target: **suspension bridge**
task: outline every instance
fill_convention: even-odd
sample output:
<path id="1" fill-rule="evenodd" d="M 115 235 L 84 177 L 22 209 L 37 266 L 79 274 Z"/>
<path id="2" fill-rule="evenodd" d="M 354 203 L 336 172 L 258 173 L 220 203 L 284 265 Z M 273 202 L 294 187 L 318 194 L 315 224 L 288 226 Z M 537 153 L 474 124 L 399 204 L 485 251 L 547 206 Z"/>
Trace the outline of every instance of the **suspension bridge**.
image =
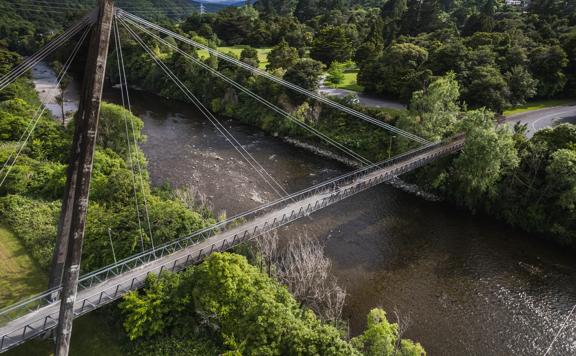
<path id="1" fill-rule="evenodd" d="M 142 287 L 148 274 L 158 274 L 165 270 L 179 271 L 192 264 L 198 263 L 213 252 L 226 250 L 246 241 L 325 208 L 351 196 L 462 149 L 465 138 L 461 135 L 439 142 L 431 142 L 334 101 L 316 92 L 305 89 L 276 76 L 114 6 L 111 0 L 101 0 L 100 6 L 0 79 L 1 91 L 70 40 L 79 37 L 57 79 L 57 85 L 66 74 L 84 42 L 91 32 L 90 52 L 85 77 L 85 92 L 80 104 L 65 196 L 53 261 L 53 276 L 49 289 L 42 293 L 0 310 L 0 353 L 57 328 L 57 354 L 66 355 L 73 319 L 118 299 L 128 292 Z M 183 94 L 215 128 L 278 196 L 276 200 L 229 218 L 214 225 L 164 244 L 146 250 L 101 269 L 79 277 L 79 268 L 92 162 L 109 40 L 113 38 L 123 106 L 131 111 L 130 97 L 122 47 L 121 30 L 139 46 Z M 289 194 L 234 137 L 219 120 L 150 47 L 147 43 L 152 40 L 175 51 L 192 64 L 204 69 L 209 73 L 293 123 L 316 136 L 335 149 L 359 163 L 359 169 L 295 193 Z M 175 43 L 180 43 L 205 51 L 221 60 L 345 113 L 414 142 L 417 147 L 382 162 L 373 162 L 318 130 L 182 49 Z M 2 168 L 0 187 L 33 133 L 35 126 L 46 108 L 40 104 L 19 142 L 19 147 Z M 148 214 L 145 200 L 142 211 L 138 213 L 139 226 Z M 135 197 L 138 189 L 137 179 L 133 176 Z"/>

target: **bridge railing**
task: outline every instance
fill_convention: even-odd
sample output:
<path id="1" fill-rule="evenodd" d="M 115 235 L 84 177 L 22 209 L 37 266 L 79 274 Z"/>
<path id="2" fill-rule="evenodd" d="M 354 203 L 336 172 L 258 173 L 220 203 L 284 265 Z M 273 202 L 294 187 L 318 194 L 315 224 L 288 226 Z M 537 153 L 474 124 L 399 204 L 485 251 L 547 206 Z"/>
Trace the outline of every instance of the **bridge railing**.
<path id="1" fill-rule="evenodd" d="M 196 257 L 189 255 L 185 264 L 198 261 L 215 249 L 219 250 L 230 247 L 252 237 L 273 229 L 333 203 L 334 199 L 340 200 L 380 182 L 371 180 L 368 184 L 362 184 L 340 191 L 338 187 L 344 187 L 352 184 L 358 180 L 379 170 L 399 164 L 418 156 L 423 157 L 403 168 L 399 167 L 387 173 L 388 177 L 401 174 L 431 159 L 425 153 L 436 150 L 440 146 L 444 145 L 445 149 L 435 152 L 434 157 L 454 150 L 453 143 L 463 139 L 457 138 L 423 146 L 390 159 L 357 170 L 323 182 L 293 194 L 229 218 L 216 224 L 200 230 L 192 234 L 164 244 L 157 247 L 119 261 L 115 264 L 105 267 L 82 276 L 79 280 L 78 289 L 79 294 L 83 291 L 117 276 L 189 247 L 200 243 L 213 236 L 230 230 L 244 223 L 249 222 L 271 211 L 286 208 L 291 204 L 321 194 L 326 194 L 326 199 L 308 207 L 286 214 L 282 218 L 269 223 L 258 231 L 252 231 L 244 230 L 243 235 L 231 237 L 231 241 L 224 239 L 221 246 L 212 245 L 209 250 L 201 249 L 192 249 L 198 253 Z M 13 320 L 42 308 L 59 302 L 61 288 L 55 288 L 0 310 L 0 326 L 4 325 Z M 178 268 L 176 261 L 173 267 L 168 269 Z"/>

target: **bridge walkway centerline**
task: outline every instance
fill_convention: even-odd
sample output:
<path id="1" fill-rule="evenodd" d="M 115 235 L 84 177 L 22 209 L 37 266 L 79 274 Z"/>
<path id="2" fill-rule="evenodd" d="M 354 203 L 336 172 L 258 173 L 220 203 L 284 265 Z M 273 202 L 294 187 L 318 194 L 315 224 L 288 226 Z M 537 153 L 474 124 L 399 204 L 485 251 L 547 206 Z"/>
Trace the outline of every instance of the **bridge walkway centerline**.
<path id="1" fill-rule="evenodd" d="M 381 183 L 459 150 L 463 147 L 464 138 L 458 138 L 448 143 L 435 146 L 419 154 L 347 181 L 343 184 L 326 189 L 317 193 L 289 203 L 282 207 L 198 242 L 117 275 L 83 290 L 79 291 L 74 307 L 75 318 L 118 299 L 125 294 L 144 285 L 148 273 L 159 274 L 164 270 L 179 271 L 189 266 L 200 262 L 213 252 L 226 250 L 238 244 L 289 223 Z M 58 321 L 60 304 L 59 300 L 11 321 L 0 327 L 0 352 L 3 352 L 45 332 L 55 327 Z"/>

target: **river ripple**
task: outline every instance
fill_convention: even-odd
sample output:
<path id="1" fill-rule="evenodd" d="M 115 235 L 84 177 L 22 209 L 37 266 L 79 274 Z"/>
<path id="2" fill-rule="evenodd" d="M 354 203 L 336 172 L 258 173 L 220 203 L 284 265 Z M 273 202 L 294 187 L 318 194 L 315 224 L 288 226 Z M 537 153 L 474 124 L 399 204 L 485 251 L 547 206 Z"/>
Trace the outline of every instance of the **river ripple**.
<path id="1" fill-rule="evenodd" d="M 305 230 L 309 236 L 325 240 L 328 254 L 334 263 L 334 274 L 349 293 L 345 309 L 352 335 L 358 334 L 365 325 L 365 316 L 371 308 L 382 305 L 393 319 L 391 310 L 397 309 L 402 316 L 412 321 L 406 336 L 422 343 L 430 355 L 540 355 L 544 352 L 564 322 L 576 300 L 576 260 L 573 254 L 551 243 L 511 228 L 486 217 L 474 216 L 443 203 L 433 203 L 383 185 L 332 206 L 282 230 L 280 235 L 286 238 Z M 254 207 L 274 197 L 248 165 L 244 163 L 225 140 L 189 105 L 165 100 L 147 94 L 132 92 L 133 110 L 145 121 L 144 132 L 148 138 L 144 147 L 153 184 L 168 182 L 176 186 L 194 185 L 211 198 L 217 210 L 226 210 L 229 215 Z M 278 139 L 231 120 L 225 120 L 225 125 L 235 136 L 290 193 L 349 170 L 345 166 L 291 146 Z M 576 315 L 572 315 L 551 351 L 550 355 L 576 355 Z M 106 98 L 118 102 L 118 91 L 107 91 Z"/>

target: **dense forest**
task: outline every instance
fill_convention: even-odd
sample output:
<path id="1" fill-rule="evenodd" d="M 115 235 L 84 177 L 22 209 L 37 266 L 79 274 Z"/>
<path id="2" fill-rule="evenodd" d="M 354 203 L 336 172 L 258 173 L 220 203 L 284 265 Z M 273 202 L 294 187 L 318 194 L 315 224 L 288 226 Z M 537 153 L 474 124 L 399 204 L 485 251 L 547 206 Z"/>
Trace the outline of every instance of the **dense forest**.
<path id="1" fill-rule="evenodd" d="M 129 294 L 120 304 L 126 336 L 121 346 L 126 354 L 140 355 L 191 354 L 275 354 L 390 355 L 394 354 L 419 356 L 425 353 L 421 345 L 401 337 L 404 330 L 398 324 L 390 323 L 382 309 L 373 309 L 367 317 L 367 327 L 363 334 L 351 339 L 345 334 L 345 324 L 340 318 L 344 295 L 334 279 L 326 280 L 328 273 L 312 263 L 307 275 L 315 278 L 297 282 L 300 291 L 307 288 L 310 294 L 297 300 L 287 287 L 274 278 L 286 265 L 268 258 L 258 246 L 242 246 L 238 252 L 250 257 L 251 265 L 245 257 L 230 253 L 213 255 L 199 266 L 190 268 L 181 274 L 163 274 L 159 277 L 150 277 L 143 291 Z M 187 192 L 164 187 L 152 188 L 149 183 L 145 158 L 138 145 L 144 138 L 141 133 L 142 121 L 121 107 L 103 102 L 102 107 L 97 148 L 95 152 L 89 210 L 82 264 L 83 271 L 90 271 L 112 263 L 116 257 L 126 257 L 150 246 L 152 242 L 159 244 L 216 223 L 209 208 Z M 0 218 L 3 226 L 12 230 L 42 270 L 48 271 L 54 244 L 73 125 L 64 126 L 48 113 L 39 117 L 33 141 L 25 147 L 0 190 Z M 14 82 L 0 97 L 0 160 L 7 162 L 40 102 L 28 78 Z M 137 210 L 145 200 L 151 221 L 149 229 L 136 223 Z M 17 54 L 3 50 L 3 73 L 20 59 Z M 315 248 L 318 258 L 328 261 L 317 245 L 306 243 L 299 248 L 288 247 L 291 252 Z M 143 190 L 135 191 L 133 179 L 143 179 Z M 135 126 L 135 131 L 124 138 L 124 125 Z M 118 323 L 119 315 L 110 311 L 110 323 Z M 326 286 L 325 291 L 337 291 L 317 295 L 318 285 Z M 337 298 L 340 302 L 328 308 L 327 299 Z M 114 250 L 108 245 L 113 238 Z M 145 168 L 141 171 L 134 168 L 138 165 Z"/>
<path id="2" fill-rule="evenodd" d="M 470 211 L 487 213 L 519 227 L 576 247 L 576 127 L 568 124 L 540 131 L 530 140 L 524 135 L 526 127 L 496 125 L 503 110 L 536 99 L 576 97 L 576 1 L 532 1 L 526 9 L 494 1 L 462 1 L 412 0 L 366 1 L 266 0 L 209 14 L 194 13 L 181 21 L 175 19 L 190 10 L 186 1 L 126 1 L 125 8 L 144 17 L 157 16 L 165 27 L 211 47 L 238 46 L 242 51 L 229 54 L 310 90 L 318 90 L 323 76 L 333 83 L 340 81 L 344 71 L 357 73 L 358 83 L 367 92 L 407 103 L 407 110 L 369 108 L 358 105 L 354 96 L 335 99 L 371 116 L 431 140 L 439 140 L 464 131 L 468 142 L 460 155 L 439 161 L 404 178 Z M 350 339 L 337 312 L 332 314 L 316 300 L 310 304 L 281 278 L 287 257 L 266 265 L 266 249 L 257 244 L 243 247 L 231 253 L 212 255 L 207 261 L 179 275 L 167 274 L 150 278 L 144 290 L 131 293 L 120 303 L 123 323 L 128 339 L 124 349 L 131 354 L 245 354 L 424 355 L 422 346 L 402 337 L 403 325 L 389 322 L 383 309 L 374 309 L 367 317 L 366 331 Z M 108 246 L 109 231 L 113 231 L 118 257 L 128 256 L 154 243 L 161 243 L 216 222 L 213 212 L 186 194 L 168 187 L 152 187 L 146 171 L 146 160 L 138 145 L 142 140 L 142 121 L 119 106 L 103 104 L 82 268 L 89 271 L 114 261 Z M 416 146 L 379 128 L 372 127 L 186 45 L 168 39 L 164 44 L 142 34 L 146 43 L 213 112 L 256 126 L 270 133 L 293 138 L 330 150 L 329 146 L 294 123 L 280 117 L 193 64 L 175 50 L 174 45 L 324 133 L 375 162 Z M 63 126 L 47 113 L 40 118 L 35 136 L 0 189 L 0 216 L 2 224 L 14 232 L 44 271 L 48 268 L 55 236 L 73 125 Z M 61 9 L 46 9 L 43 1 L 0 1 L 0 76 L 93 6 L 90 2 L 63 0 Z M 39 103 L 29 78 L 22 78 L 0 93 L 0 161 L 7 161 Z M 123 30 L 122 34 L 129 83 L 162 96 L 182 100 L 186 99 Z M 149 205 L 151 228 L 139 226 L 135 220 L 134 177 L 142 179 L 144 188 L 135 197 Z M 127 145 L 122 135 L 126 118 L 136 128 Z M 115 67 L 108 70 L 108 85 L 119 81 Z M 315 246 L 295 246 L 294 252 L 312 248 L 320 259 L 323 255 Z M 318 284 L 339 291 L 334 281 L 323 280 Z M 259 50 L 268 48 L 265 64 Z M 55 54 L 56 63 L 67 49 Z M 108 63 L 115 63 L 115 52 Z"/>
<path id="3" fill-rule="evenodd" d="M 300 3 L 287 9 L 277 4 L 257 3 L 254 7 L 230 8 L 215 14 L 194 15 L 173 29 L 197 41 L 214 46 L 243 44 L 244 51 L 229 54 L 251 65 L 264 67 L 269 71 L 309 90 L 316 90 L 324 73 L 335 77 L 334 67 L 357 67 L 359 82 L 369 91 L 408 101 L 408 110 L 372 109 L 354 104 L 353 98 L 337 99 L 379 119 L 431 140 L 438 140 L 463 131 L 469 134 L 468 144 L 461 157 L 447 159 L 407 177 L 422 187 L 474 212 L 485 212 L 531 232 L 537 232 L 571 245 L 575 244 L 576 228 L 573 216 L 574 160 L 572 148 L 575 142 L 573 126 L 568 125 L 542 131 L 531 140 L 524 139 L 524 127 L 496 126 L 501 110 L 536 98 L 573 98 L 575 93 L 576 47 L 576 20 L 570 3 L 533 2 L 526 12 L 496 3 L 454 5 L 445 9 L 437 2 L 423 2 L 429 12 L 408 3 L 393 12 L 389 7 L 397 2 L 391 1 L 381 8 L 345 7 L 312 17 L 301 16 L 298 11 Z M 326 134 L 374 161 L 405 150 L 413 146 L 383 130 L 367 126 L 335 110 L 326 107 L 217 59 L 181 45 L 209 65 Z M 143 35 L 147 42 L 196 95 L 204 99 L 214 112 L 239 119 L 273 133 L 305 140 L 328 149 L 323 142 L 291 122 L 275 115 L 254 101 L 219 81 L 175 51 L 171 41 L 162 43 Z M 146 56 L 135 42 L 126 42 L 130 81 L 150 91 L 169 97 L 185 100 L 178 90 Z M 420 12 L 420 16 L 437 16 L 434 29 L 408 22 Z M 256 47 L 271 46 L 265 66 Z"/>
<path id="4" fill-rule="evenodd" d="M 497 1 L 473 2 L 454 2 L 390 0 L 377 7 L 356 6 L 345 2 L 318 2 L 303 0 L 298 2 L 274 1 L 260 1 L 252 8 L 230 9 L 206 16 L 194 15 L 188 18 L 182 28 L 186 32 L 192 31 L 216 42 L 220 41 L 226 44 L 245 44 L 257 47 L 278 45 L 283 38 L 292 47 L 297 48 L 301 58 L 309 51 L 310 58 L 321 62 L 326 66 L 353 61 L 359 70 L 358 81 L 369 92 L 409 101 L 413 91 L 422 89 L 437 77 L 454 71 L 461 88 L 461 99 L 471 108 L 486 107 L 498 113 L 507 107 L 520 104 L 531 98 L 546 98 L 576 95 L 576 4 L 572 1 L 532 1 L 527 13 L 520 8 L 508 7 Z"/>

